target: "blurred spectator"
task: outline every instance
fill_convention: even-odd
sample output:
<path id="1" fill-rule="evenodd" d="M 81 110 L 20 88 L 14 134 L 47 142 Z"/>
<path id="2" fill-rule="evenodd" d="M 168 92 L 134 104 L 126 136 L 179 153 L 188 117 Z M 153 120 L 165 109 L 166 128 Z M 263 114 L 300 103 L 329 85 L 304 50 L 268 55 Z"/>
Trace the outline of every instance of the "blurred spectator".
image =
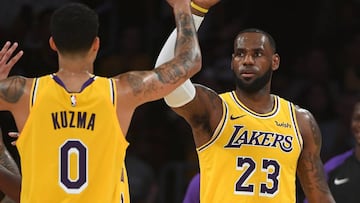
<path id="1" fill-rule="evenodd" d="M 338 123 L 336 118 L 335 103 L 335 97 L 327 83 L 323 83 L 317 82 L 312 81 L 305 84 L 297 99 L 298 104 L 313 113 L 313 115 L 317 121 L 322 135 L 321 157 L 323 161 L 328 159 L 332 153 L 331 151 L 335 144 L 336 146 L 337 132 L 337 125 Z"/>
<path id="2" fill-rule="evenodd" d="M 358 190 L 358 184 L 360 181 L 360 177 L 359 173 L 360 169 L 360 98 L 358 95 L 355 102 L 351 107 L 351 112 L 349 125 L 347 126 L 351 132 L 353 141 L 353 145 L 351 149 L 344 152 L 333 157 L 323 165 L 326 173 L 328 184 L 333 196 L 337 203 L 360 203 L 360 196 L 357 194 Z M 307 203 L 307 199 L 303 202 Z"/>

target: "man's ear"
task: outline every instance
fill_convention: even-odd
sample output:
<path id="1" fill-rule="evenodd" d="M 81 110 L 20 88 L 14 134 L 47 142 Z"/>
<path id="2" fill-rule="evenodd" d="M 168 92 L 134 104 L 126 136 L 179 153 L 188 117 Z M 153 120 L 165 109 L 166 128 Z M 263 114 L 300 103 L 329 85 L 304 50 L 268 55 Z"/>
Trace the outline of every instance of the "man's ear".
<path id="1" fill-rule="evenodd" d="M 273 71 L 278 69 L 280 64 L 280 56 L 279 55 L 275 53 L 273 56 L 273 62 L 272 69 Z"/>
<path id="2" fill-rule="evenodd" d="M 100 47 L 100 41 L 99 37 L 95 37 L 92 47 L 93 52 L 94 51 L 98 51 Z"/>
<path id="3" fill-rule="evenodd" d="M 58 51 L 56 45 L 52 36 L 49 38 L 49 44 L 52 50 L 56 51 L 57 52 Z"/>

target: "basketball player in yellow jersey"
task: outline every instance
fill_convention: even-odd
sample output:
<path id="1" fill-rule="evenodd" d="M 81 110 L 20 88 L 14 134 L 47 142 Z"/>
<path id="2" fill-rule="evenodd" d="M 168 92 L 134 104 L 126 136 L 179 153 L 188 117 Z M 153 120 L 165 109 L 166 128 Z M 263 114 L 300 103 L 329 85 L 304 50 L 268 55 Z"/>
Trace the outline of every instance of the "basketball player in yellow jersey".
<path id="1" fill-rule="evenodd" d="M 227 92 L 219 95 L 207 87 L 200 85 L 193 85 L 189 80 L 170 94 L 184 99 L 175 103 L 165 97 L 165 102 L 171 107 L 190 124 L 197 149 L 200 169 L 200 203 L 232 203 L 236 202 L 249 203 L 296 203 L 296 189 L 295 182 L 297 173 L 307 199 L 312 203 L 328 203 L 334 201 L 324 177 L 323 166 L 320 156 L 321 137 L 318 125 L 310 112 L 295 105 L 271 93 L 271 79 L 273 72 L 279 68 L 280 58 L 277 52 L 274 39 L 267 33 L 258 29 L 247 29 L 240 32 L 234 40 L 234 52 L 232 56 L 231 69 L 234 73 L 236 87 L 234 91 Z M 214 0 L 193 0 L 192 6 L 201 21 L 208 9 L 218 1 Z M 167 54 L 173 47 L 175 38 L 171 35 L 161 51 L 157 61 L 157 65 L 164 63 L 172 57 Z"/>
<path id="2" fill-rule="evenodd" d="M 22 181 L 20 202 L 33 203 L 55 202 L 70 203 L 79 202 L 110 203 L 129 202 L 129 195 L 126 168 L 124 161 L 128 143 L 125 137 L 134 112 L 139 105 L 162 98 L 200 70 L 201 64 L 201 55 L 191 14 L 190 2 L 185 0 L 167 0 L 173 9 L 178 30 L 177 45 L 175 49 L 176 57 L 154 70 L 146 71 L 134 71 L 121 74 L 112 78 L 106 78 L 92 75 L 94 62 L 100 46 L 100 40 L 97 35 L 99 25 L 97 13 L 85 5 L 77 3 L 70 3 L 56 10 L 52 16 L 50 26 L 51 30 L 50 47 L 58 53 L 59 70 L 55 73 L 37 78 L 27 78 L 19 76 L 13 76 L 0 81 L 0 110 L 9 110 L 13 115 L 20 134 L 16 144 L 18 148 L 21 160 Z"/>

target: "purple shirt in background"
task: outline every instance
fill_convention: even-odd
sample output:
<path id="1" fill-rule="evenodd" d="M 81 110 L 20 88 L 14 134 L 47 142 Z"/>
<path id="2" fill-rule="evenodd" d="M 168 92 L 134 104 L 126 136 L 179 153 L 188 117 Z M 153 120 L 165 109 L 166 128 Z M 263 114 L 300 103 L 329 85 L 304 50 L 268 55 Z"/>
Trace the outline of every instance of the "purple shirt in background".
<path id="1" fill-rule="evenodd" d="M 339 166 L 344 163 L 344 161 L 354 153 L 354 149 L 352 149 L 340 154 L 335 156 L 329 160 L 325 163 L 324 168 L 326 174 L 326 178 L 328 178 L 328 173 L 335 169 Z"/>
<path id="2" fill-rule="evenodd" d="M 192 178 L 187 188 L 187 190 L 184 198 L 183 203 L 199 203 L 200 201 L 200 174 L 198 173 Z"/>
<path id="3" fill-rule="evenodd" d="M 354 149 L 351 149 L 341 154 L 337 155 L 330 159 L 324 164 L 324 167 L 325 175 L 328 182 L 328 174 L 335 169 L 344 163 L 344 161 L 354 153 Z M 305 198 L 304 203 L 308 203 L 308 202 Z"/>

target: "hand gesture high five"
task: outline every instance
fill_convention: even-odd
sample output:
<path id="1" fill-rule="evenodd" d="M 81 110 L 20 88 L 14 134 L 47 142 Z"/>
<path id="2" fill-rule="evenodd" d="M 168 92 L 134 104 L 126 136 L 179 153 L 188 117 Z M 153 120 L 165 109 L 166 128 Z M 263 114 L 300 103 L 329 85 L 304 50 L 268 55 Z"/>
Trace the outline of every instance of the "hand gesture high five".
<path id="1" fill-rule="evenodd" d="M 15 65 L 22 56 L 23 55 L 23 51 L 22 50 L 18 52 L 15 56 L 11 57 L 18 46 L 18 42 L 17 44 L 16 42 L 11 44 L 11 42 L 7 41 L 2 48 L 0 52 L 0 80 L 7 78 L 8 75 L 13 66 Z"/>

